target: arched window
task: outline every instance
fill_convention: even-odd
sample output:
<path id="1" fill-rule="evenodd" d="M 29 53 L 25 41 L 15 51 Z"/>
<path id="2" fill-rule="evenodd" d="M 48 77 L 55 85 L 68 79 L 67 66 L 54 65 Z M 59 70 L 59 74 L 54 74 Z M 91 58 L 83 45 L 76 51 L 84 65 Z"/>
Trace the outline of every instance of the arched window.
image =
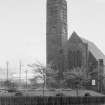
<path id="1" fill-rule="evenodd" d="M 78 67 L 81 67 L 82 65 L 82 53 L 83 52 L 79 51 L 78 56 Z"/>
<path id="2" fill-rule="evenodd" d="M 68 54 L 68 65 L 69 69 L 76 68 L 77 67 L 81 67 L 82 65 L 82 52 L 78 50 L 79 51 L 69 51 Z"/>
<path id="3" fill-rule="evenodd" d="M 68 65 L 69 69 L 72 69 L 73 67 L 73 55 L 72 51 L 69 51 L 68 54 Z"/>

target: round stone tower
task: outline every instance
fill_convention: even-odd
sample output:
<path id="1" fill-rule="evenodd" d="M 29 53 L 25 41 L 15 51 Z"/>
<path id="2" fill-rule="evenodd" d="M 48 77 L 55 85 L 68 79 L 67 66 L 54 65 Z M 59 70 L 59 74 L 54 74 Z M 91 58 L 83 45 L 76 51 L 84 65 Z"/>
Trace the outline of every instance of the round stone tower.
<path id="1" fill-rule="evenodd" d="M 63 68 L 64 64 L 65 49 L 65 45 L 67 41 L 67 33 L 68 35 L 67 30 L 67 4 L 66 0 L 47 0 L 47 18 L 46 23 L 47 21 L 46 26 L 46 44 L 47 50 L 46 48 L 47 52 L 46 50 L 47 54 L 47 64 L 55 64 L 58 70 L 59 69 L 65 69 Z"/>

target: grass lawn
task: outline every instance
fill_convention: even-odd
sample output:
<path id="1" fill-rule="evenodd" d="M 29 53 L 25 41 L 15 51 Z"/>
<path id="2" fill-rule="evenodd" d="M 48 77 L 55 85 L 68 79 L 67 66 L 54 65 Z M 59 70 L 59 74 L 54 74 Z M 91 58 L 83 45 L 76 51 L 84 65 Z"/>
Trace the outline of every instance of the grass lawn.
<path id="1" fill-rule="evenodd" d="M 31 91 L 26 91 L 22 92 L 24 96 L 42 96 L 43 94 L 43 90 L 33 90 Z M 103 94 L 99 93 L 89 90 L 78 90 L 78 96 L 84 96 L 84 94 L 88 92 L 88 94 L 89 92 L 91 96 L 105 96 Z M 73 89 L 69 90 L 66 90 L 60 91 L 61 92 L 66 96 L 76 96 L 76 90 L 71 90 Z M 59 91 L 57 90 L 53 91 L 45 90 L 44 93 L 45 96 L 56 96 L 57 93 L 59 93 Z M 4 92 L 0 92 L 0 96 L 14 96 L 15 93 L 9 93 L 11 92 L 7 93 L 9 92 L 2 93 Z"/>

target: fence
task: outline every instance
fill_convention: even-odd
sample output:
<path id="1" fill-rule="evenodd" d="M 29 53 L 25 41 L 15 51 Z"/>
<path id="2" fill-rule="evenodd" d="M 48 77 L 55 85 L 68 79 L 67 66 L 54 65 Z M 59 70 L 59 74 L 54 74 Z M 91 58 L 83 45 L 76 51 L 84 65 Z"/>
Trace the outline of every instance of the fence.
<path id="1" fill-rule="evenodd" d="M 89 104 L 94 105 L 101 105 L 105 103 L 105 97 L 32 97 L 26 96 L 28 97 L 0 97 L 0 105 L 91 105 Z"/>

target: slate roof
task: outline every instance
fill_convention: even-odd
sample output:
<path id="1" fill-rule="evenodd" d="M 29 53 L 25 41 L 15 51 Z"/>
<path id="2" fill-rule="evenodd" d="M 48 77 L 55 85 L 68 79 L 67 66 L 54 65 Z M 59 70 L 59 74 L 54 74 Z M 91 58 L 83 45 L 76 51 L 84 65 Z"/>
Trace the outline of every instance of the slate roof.
<path id="1" fill-rule="evenodd" d="M 103 59 L 105 62 L 105 56 L 97 46 L 93 43 L 89 41 L 82 38 L 82 40 L 83 42 L 88 44 L 88 49 L 93 55 L 96 59 Z"/>
<path id="2" fill-rule="evenodd" d="M 98 59 L 103 59 L 104 61 L 104 65 L 105 63 L 105 56 L 97 46 L 92 42 L 80 37 L 79 36 L 76 32 L 73 32 L 69 40 L 70 41 L 72 37 L 73 39 L 73 37 L 79 40 L 79 39 L 83 41 L 81 42 L 88 44 L 88 49 L 98 61 Z M 78 38 L 76 38 L 76 37 L 77 37 Z"/>

